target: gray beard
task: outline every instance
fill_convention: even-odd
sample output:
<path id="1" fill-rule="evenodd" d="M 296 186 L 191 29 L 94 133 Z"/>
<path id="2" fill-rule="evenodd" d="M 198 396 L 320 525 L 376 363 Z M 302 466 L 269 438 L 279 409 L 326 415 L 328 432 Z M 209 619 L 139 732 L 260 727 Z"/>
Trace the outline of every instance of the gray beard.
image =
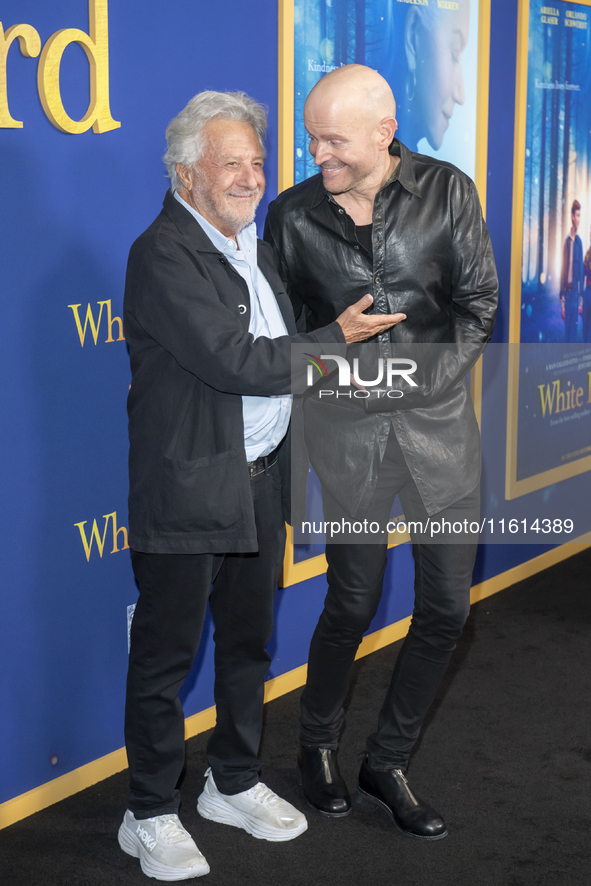
<path id="1" fill-rule="evenodd" d="M 232 230 L 233 234 L 236 235 L 246 228 L 254 221 L 256 213 L 262 194 L 253 206 L 252 211 L 247 219 L 229 213 L 226 215 L 221 215 L 216 206 L 207 193 L 198 190 L 199 201 L 208 208 L 213 217 L 220 220 L 227 228 Z"/>

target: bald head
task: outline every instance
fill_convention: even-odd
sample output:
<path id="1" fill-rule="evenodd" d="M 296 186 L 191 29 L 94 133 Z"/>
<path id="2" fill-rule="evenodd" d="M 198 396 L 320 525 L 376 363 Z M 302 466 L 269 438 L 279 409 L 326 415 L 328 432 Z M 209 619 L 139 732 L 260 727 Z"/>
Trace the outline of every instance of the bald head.
<path id="1" fill-rule="evenodd" d="M 371 68 L 361 65 L 346 65 L 326 74 L 311 90 L 304 107 L 304 123 L 310 137 L 310 151 L 321 170 L 326 189 L 335 195 L 353 191 L 375 194 L 391 170 L 393 161 L 388 152 L 397 127 L 395 116 L 396 106 L 392 92 L 386 80 Z"/>
<path id="2" fill-rule="evenodd" d="M 385 118 L 396 118 L 396 105 L 392 91 L 386 80 L 376 71 L 364 65 L 352 64 L 338 68 L 322 77 L 310 92 L 306 102 L 306 108 L 321 107 L 324 111 L 333 110 L 340 114 L 344 113 L 376 123 Z"/>

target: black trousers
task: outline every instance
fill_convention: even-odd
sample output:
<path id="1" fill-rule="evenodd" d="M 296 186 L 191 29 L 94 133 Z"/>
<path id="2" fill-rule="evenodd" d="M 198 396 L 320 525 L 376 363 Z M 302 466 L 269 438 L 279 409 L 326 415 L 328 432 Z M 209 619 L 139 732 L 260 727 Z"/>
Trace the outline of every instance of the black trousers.
<path id="1" fill-rule="evenodd" d="M 370 766 L 377 770 L 407 767 L 410 752 L 418 737 L 422 723 L 446 669 L 469 612 L 471 580 L 477 543 L 452 543 L 413 543 L 415 566 L 415 604 L 409 631 L 398 656 L 388 692 L 379 715 L 377 730 L 366 740 Z M 387 561 L 387 542 L 326 545 L 328 589 L 325 605 L 312 639 L 309 656 L 307 683 L 301 698 L 301 741 L 303 745 L 336 749 L 344 720 L 344 705 L 357 649 L 376 612 L 382 594 L 382 582 Z M 380 470 L 377 488 L 366 515 L 368 522 L 387 523 L 394 498 L 398 494 L 407 520 L 427 521 L 428 517 L 395 435 L 391 430 Z M 479 515 L 479 488 L 436 516 L 451 522 L 478 521 Z M 337 503 L 324 492 L 325 520 L 339 520 L 344 516 Z"/>
<path id="2" fill-rule="evenodd" d="M 190 670 L 199 645 L 208 599 L 215 627 L 215 697 L 217 720 L 206 754 L 221 793 L 232 794 L 247 790 L 259 781 L 258 751 L 261 737 L 264 681 L 271 660 L 266 650 L 273 628 L 273 600 L 285 547 L 285 527 L 281 503 L 281 481 L 277 463 L 251 479 L 259 552 L 246 554 L 149 554 L 132 551 L 132 562 L 140 593 L 132 624 L 125 718 L 125 737 L 131 777 L 128 807 L 139 819 L 178 811 L 180 799 L 177 783 L 184 764 L 184 713 L 177 694 Z"/>

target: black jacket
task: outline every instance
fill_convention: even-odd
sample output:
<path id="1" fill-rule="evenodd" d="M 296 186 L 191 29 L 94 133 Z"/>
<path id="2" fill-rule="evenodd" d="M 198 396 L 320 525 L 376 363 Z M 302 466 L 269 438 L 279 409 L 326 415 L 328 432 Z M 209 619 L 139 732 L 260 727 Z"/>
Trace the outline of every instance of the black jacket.
<path id="1" fill-rule="evenodd" d="M 342 343 L 344 339 L 340 326 L 334 322 L 315 334 L 253 339 L 248 330 L 250 315 L 248 286 L 211 242 L 191 215 L 168 191 L 161 214 L 130 248 L 124 303 L 124 329 L 130 352 L 132 382 L 128 400 L 130 448 L 129 542 L 132 549 L 150 553 L 254 552 L 258 548 L 244 443 L 241 395 L 268 395 L 289 393 L 291 378 L 291 343 L 312 344 L 320 340 Z M 293 314 L 269 246 L 259 241 L 258 263 L 275 294 L 289 333 L 295 333 Z M 286 446 L 282 447 L 284 475 L 287 468 Z M 238 306 L 249 308 L 243 314 Z"/>
<path id="2" fill-rule="evenodd" d="M 403 400 L 393 400 L 373 413 L 359 401 L 340 401 L 332 407 L 309 398 L 306 410 L 313 415 L 314 435 L 307 434 L 311 460 L 325 485 L 349 513 L 361 515 L 371 498 L 391 422 L 428 513 L 433 515 L 473 490 L 480 476 L 480 437 L 465 377 L 492 333 L 498 296 L 498 283 L 490 241 L 473 181 L 452 165 L 411 152 L 396 139 L 389 150 L 402 158 L 395 175 L 374 198 L 371 256 L 358 241 L 352 220 L 325 189 L 319 174 L 282 193 L 270 206 L 264 236 L 275 249 L 299 324 L 304 317 L 305 328 L 314 330 L 331 321 L 366 292 L 373 293 L 375 312 L 406 312 L 407 319 L 377 339 L 385 355 L 394 343 L 406 346 L 434 343 L 436 354 L 429 377 L 416 389 L 406 391 Z M 329 460 L 321 457 L 325 452 L 335 453 Z"/>

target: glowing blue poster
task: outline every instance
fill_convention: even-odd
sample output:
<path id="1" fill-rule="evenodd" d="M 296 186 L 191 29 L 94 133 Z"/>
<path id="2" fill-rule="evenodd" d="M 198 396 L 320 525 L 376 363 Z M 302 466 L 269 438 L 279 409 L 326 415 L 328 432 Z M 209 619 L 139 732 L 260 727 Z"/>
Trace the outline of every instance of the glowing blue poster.
<path id="1" fill-rule="evenodd" d="M 303 107 L 309 91 L 326 72 L 349 63 L 365 64 L 379 71 L 390 83 L 397 103 L 398 137 L 412 150 L 428 154 L 453 163 L 474 178 L 476 165 L 479 0 L 414 0 L 296 0 L 294 7 L 295 111 L 295 183 L 318 172 L 308 151 L 308 140 L 303 121 Z"/>
<path id="2" fill-rule="evenodd" d="M 529 14 L 529 38 L 525 143 L 523 245 L 521 263 L 521 298 L 520 341 L 525 342 L 591 342 L 591 136 L 591 9 L 588 5 L 561 1 L 548 5 L 541 0 L 531 0 Z"/>
<path id="3" fill-rule="evenodd" d="M 512 498 L 575 476 L 591 467 L 591 188 L 591 0 L 546 3 L 541 0 L 522 0 L 520 7 L 514 195 L 514 243 L 513 247 L 510 338 L 514 344 L 509 361 L 509 405 L 507 477 L 507 498 Z"/>

